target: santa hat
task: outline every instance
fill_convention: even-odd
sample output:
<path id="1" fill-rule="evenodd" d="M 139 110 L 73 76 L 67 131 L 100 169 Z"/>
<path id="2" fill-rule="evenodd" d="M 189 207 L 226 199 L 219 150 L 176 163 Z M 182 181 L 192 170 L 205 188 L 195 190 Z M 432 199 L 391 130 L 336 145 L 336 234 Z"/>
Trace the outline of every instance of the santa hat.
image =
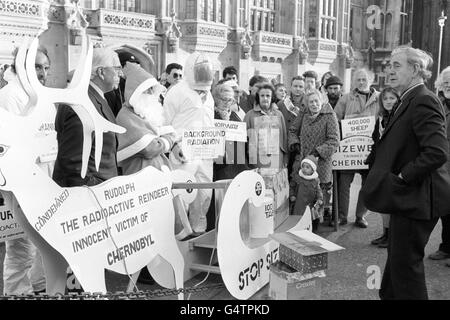
<path id="1" fill-rule="evenodd" d="M 124 92 L 125 101 L 129 102 L 129 104 L 133 106 L 138 96 L 148 89 L 158 84 L 156 78 L 146 71 L 140 66 L 138 64 L 127 62 L 123 68 L 123 72 L 126 78 L 125 87 L 125 94 Z"/>
<path id="2" fill-rule="evenodd" d="M 301 161 L 301 164 L 306 163 L 310 164 L 314 171 L 318 170 L 317 169 L 317 158 L 311 155 L 310 155 L 306 157 Z"/>

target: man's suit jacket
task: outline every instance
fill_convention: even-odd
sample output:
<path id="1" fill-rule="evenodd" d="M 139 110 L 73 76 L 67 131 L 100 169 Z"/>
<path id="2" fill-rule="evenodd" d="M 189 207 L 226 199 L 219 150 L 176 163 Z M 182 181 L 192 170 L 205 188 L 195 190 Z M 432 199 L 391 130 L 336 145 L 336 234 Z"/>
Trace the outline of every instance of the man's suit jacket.
<path id="1" fill-rule="evenodd" d="M 448 148 L 444 110 L 442 105 L 436 96 L 423 85 L 419 85 L 404 96 L 398 108 L 386 128 L 378 144 L 374 163 L 362 188 L 365 204 L 369 210 L 385 213 L 397 214 L 407 218 L 422 220 L 428 220 L 450 213 L 450 177 L 445 165 L 447 160 Z M 403 181 L 397 174 L 402 173 Z"/>
<path id="2" fill-rule="evenodd" d="M 62 104 L 58 109 L 55 122 L 55 127 L 57 132 L 58 148 L 58 155 L 55 164 L 53 178 L 60 186 L 65 187 L 87 185 L 92 186 L 100 183 L 118 175 L 116 155 L 117 149 L 117 139 L 115 133 L 109 132 L 103 133 L 103 145 L 100 165 L 98 173 L 95 167 L 95 142 L 94 133 L 92 133 L 92 146 L 89 160 L 87 173 L 85 179 L 81 178 L 83 135 L 83 129 L 82 124 L 78 116 L 71 107 Z M 110 122 L 116 123 L 115 118 L 111 109 L 106 100 L 93 88 L 89 86 L 88 93 L 90 99 L 100 114 Z"/>

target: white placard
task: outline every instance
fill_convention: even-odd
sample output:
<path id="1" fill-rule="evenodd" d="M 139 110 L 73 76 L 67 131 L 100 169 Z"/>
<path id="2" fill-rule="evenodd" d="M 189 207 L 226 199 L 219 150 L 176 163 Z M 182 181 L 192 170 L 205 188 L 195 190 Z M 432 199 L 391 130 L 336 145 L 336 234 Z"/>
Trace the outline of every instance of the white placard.
<path id="1" fill-rule="evenodd" d="M 342 132 L 342 140 L 349 137 L 360 136 L 364 136 L 371 137 L 374 130 L 375 124 L 375 117 L 371 116 L 372 117 L 366 117 L 349 119 L 345 119 L 341 120 Z"/>
<path id="2" fill-rule="evenodd" d="M 223 156 L 225 152 L 225 130 L 216 128 L 198 128 L 193 129 L 188 129 L 183 132 L 182 141 L 182 148 L 184 156 L 189 160 L 201 160 L 214 159 L 220 156 Z"/>
<path id="3" fill-rule="evenodd" d="M 0 206 L 0 242 L 4 242 L 4 241 L 16 239 L 24 237 L 24 232 L 22 228 L 19 224 L 14 217 L 14 202 L 12 193 L 8 192 L 1 192 L 1 196 L 3 197 L 3 205 Z"/>
<path id="4" fill-rule="evenodd" d="M 219 120 L 215 119 L 214 122 L 215 127 L 226 131 L 226 140 L 229 141 L 247 142 L 247 130 L 246 123 L 244 122 Z"/>
<path id="5" fill-rule="evenodd" d="M 266 238 L 274 232 L 274 214 L 275 210 L 274 205 L 274 198 L 266 196 L 264 200 L 264 205 L 259 207 L 249 206 L 249 238 Z"/>
<path id="6" fill-rule="evenodd" d="M 340 141 L 340 145 L 337 152 L 332 156 L 332 162 L 333 170 L 350 170 L 367 169 L 369 165 L 365 165 L 364 162 L 367 158 L 372 148 L 373 142 L 372 137 L 357 136 L 359 137 L 350 137 Z"/>
<path id="7" fill-rule="evenodd" d="M 364 164 L 364 163 L 371 151 L 373 143 L 372 136 L 375 124 L 375 117 L 364 117 L 360 118 L 346 119 L 341 120 L 342 134 L 343 138 L 341 141 L 337 152 L 332 155 L 332 164 L 333 170 L 353 170 L 368 169 L 368 165 Z"/>

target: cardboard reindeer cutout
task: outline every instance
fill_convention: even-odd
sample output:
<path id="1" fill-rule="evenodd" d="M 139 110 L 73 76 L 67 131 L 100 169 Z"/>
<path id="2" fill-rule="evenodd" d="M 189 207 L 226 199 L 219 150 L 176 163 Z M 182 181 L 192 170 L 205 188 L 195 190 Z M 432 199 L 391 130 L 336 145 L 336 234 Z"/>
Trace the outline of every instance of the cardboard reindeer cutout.
<path id="1" fill-rule="evenodd" d="M 92 143 L 91 134 L 95 133 L 95 165 L 99 168 L 103 138 L 103 132 L 110 131 L 118 133 L 124 132 L 123 128 L 109 122 L 98 113 L 87 95 L 90 77 L 93 51 L 89 38 L 84 35 L 80 61 L 70 85 L 66 89 L 44 88 L 37 80 L 34 64 L 39 39 L 33 39 L 27 55 L 25 43 L 19 50 L 16 60 L 16 70 L 23 87 L 30 97 L 28 107 L 31 111 L 27 116 L 19 117 L 0 109 L 0 189 L 13 192 L 23 212 L 15 217 L 42 253 L 47 279 L 47 293 L 52 294 L 59 292 L 63 293 L 65 289 L 67 262 L 86 292 L 106 292 L 104 273 L 105 268 L 124 274 L 133 274 L 151 262 L 165 260 L 172 266 L 173 271 L 153 276 L 161 285 L 179 288 L 183 287 L 184 260 L 178 248 L 174 234 L 174 211 L 172 201 L 173 196 L 171 188 L 173 180 L 170 170 L 160 171 L 150 166 L 133 175 L 117 177 L 94 187 L 81 187 L 61 188 L 37 166 L 36 162 L 47 142 L 38 135 L 41 119 L 54 104 L 63 103 L 71 106 L 82 121 L 84 134 L 82 176 L 85 177 Z M 154 262 L 150 271 L 158 270 Z M 175 276 L 175 282 L 169 278 Z"/>

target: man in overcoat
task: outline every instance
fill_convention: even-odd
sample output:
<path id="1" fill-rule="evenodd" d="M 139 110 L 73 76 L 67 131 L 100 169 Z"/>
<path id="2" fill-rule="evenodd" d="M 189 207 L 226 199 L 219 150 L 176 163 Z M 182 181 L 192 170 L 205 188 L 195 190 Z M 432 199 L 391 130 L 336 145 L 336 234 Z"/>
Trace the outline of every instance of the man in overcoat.
<path id="1" fill-rule="evenodd" d="M 388 255 L 379 293 L 381 299 L 428 299 L 423 262 L 424 249 L 440 216 L 450 213 L 450 177 L 445 166 L 447 160 L 448 148 L 444 110 L 436 95 L 425 87 L 424 82 L 431 77 L 430 67 L 433 61 L 431 57 L 421 50 L 408 47 L 399 47 L 392 52 L 389 74 L 390 85 L 399 91 L 401 99 L 380 139 L 374 163 L 362 188 L 365 205 L 373 211 L 391 214 Z"/>
<path id="2" fill-rule="evenodd" d="M 53 174 L 53 180 L 62 187 L 69 187 L 87 185 L 92 187 L 118 175 L 116 155 L 117 149 L 117 139 L 114 132 L 105 132 L 103 135 L 103 144 L 102 153 L 99 171 L 96 170 L 94 157 L 95 151 L 94 144 L 92 147 L 88 165 L 88 169 L 85 178 L 81 178 L 80 174 L 82 165 L 83 131 L 82 123 L 78 116 L 72 108 L 66 105 L 61 105 L 58 109 L 55 122 L 55 127 L 57 132 L 58 148 L 58 153 Z M 115 117 L 112 110 L 105 97 L 105 93 L 117 88 L 119 84 L 119 78 L 122 73 L 122 70 L 118 56 L 113 50 L 105 48 L 95 48 L 93 52 L 93 58 L 91 80 L 88 93 L 90 99 L 99 113 L 110 122 L 115 123 Z"/>

